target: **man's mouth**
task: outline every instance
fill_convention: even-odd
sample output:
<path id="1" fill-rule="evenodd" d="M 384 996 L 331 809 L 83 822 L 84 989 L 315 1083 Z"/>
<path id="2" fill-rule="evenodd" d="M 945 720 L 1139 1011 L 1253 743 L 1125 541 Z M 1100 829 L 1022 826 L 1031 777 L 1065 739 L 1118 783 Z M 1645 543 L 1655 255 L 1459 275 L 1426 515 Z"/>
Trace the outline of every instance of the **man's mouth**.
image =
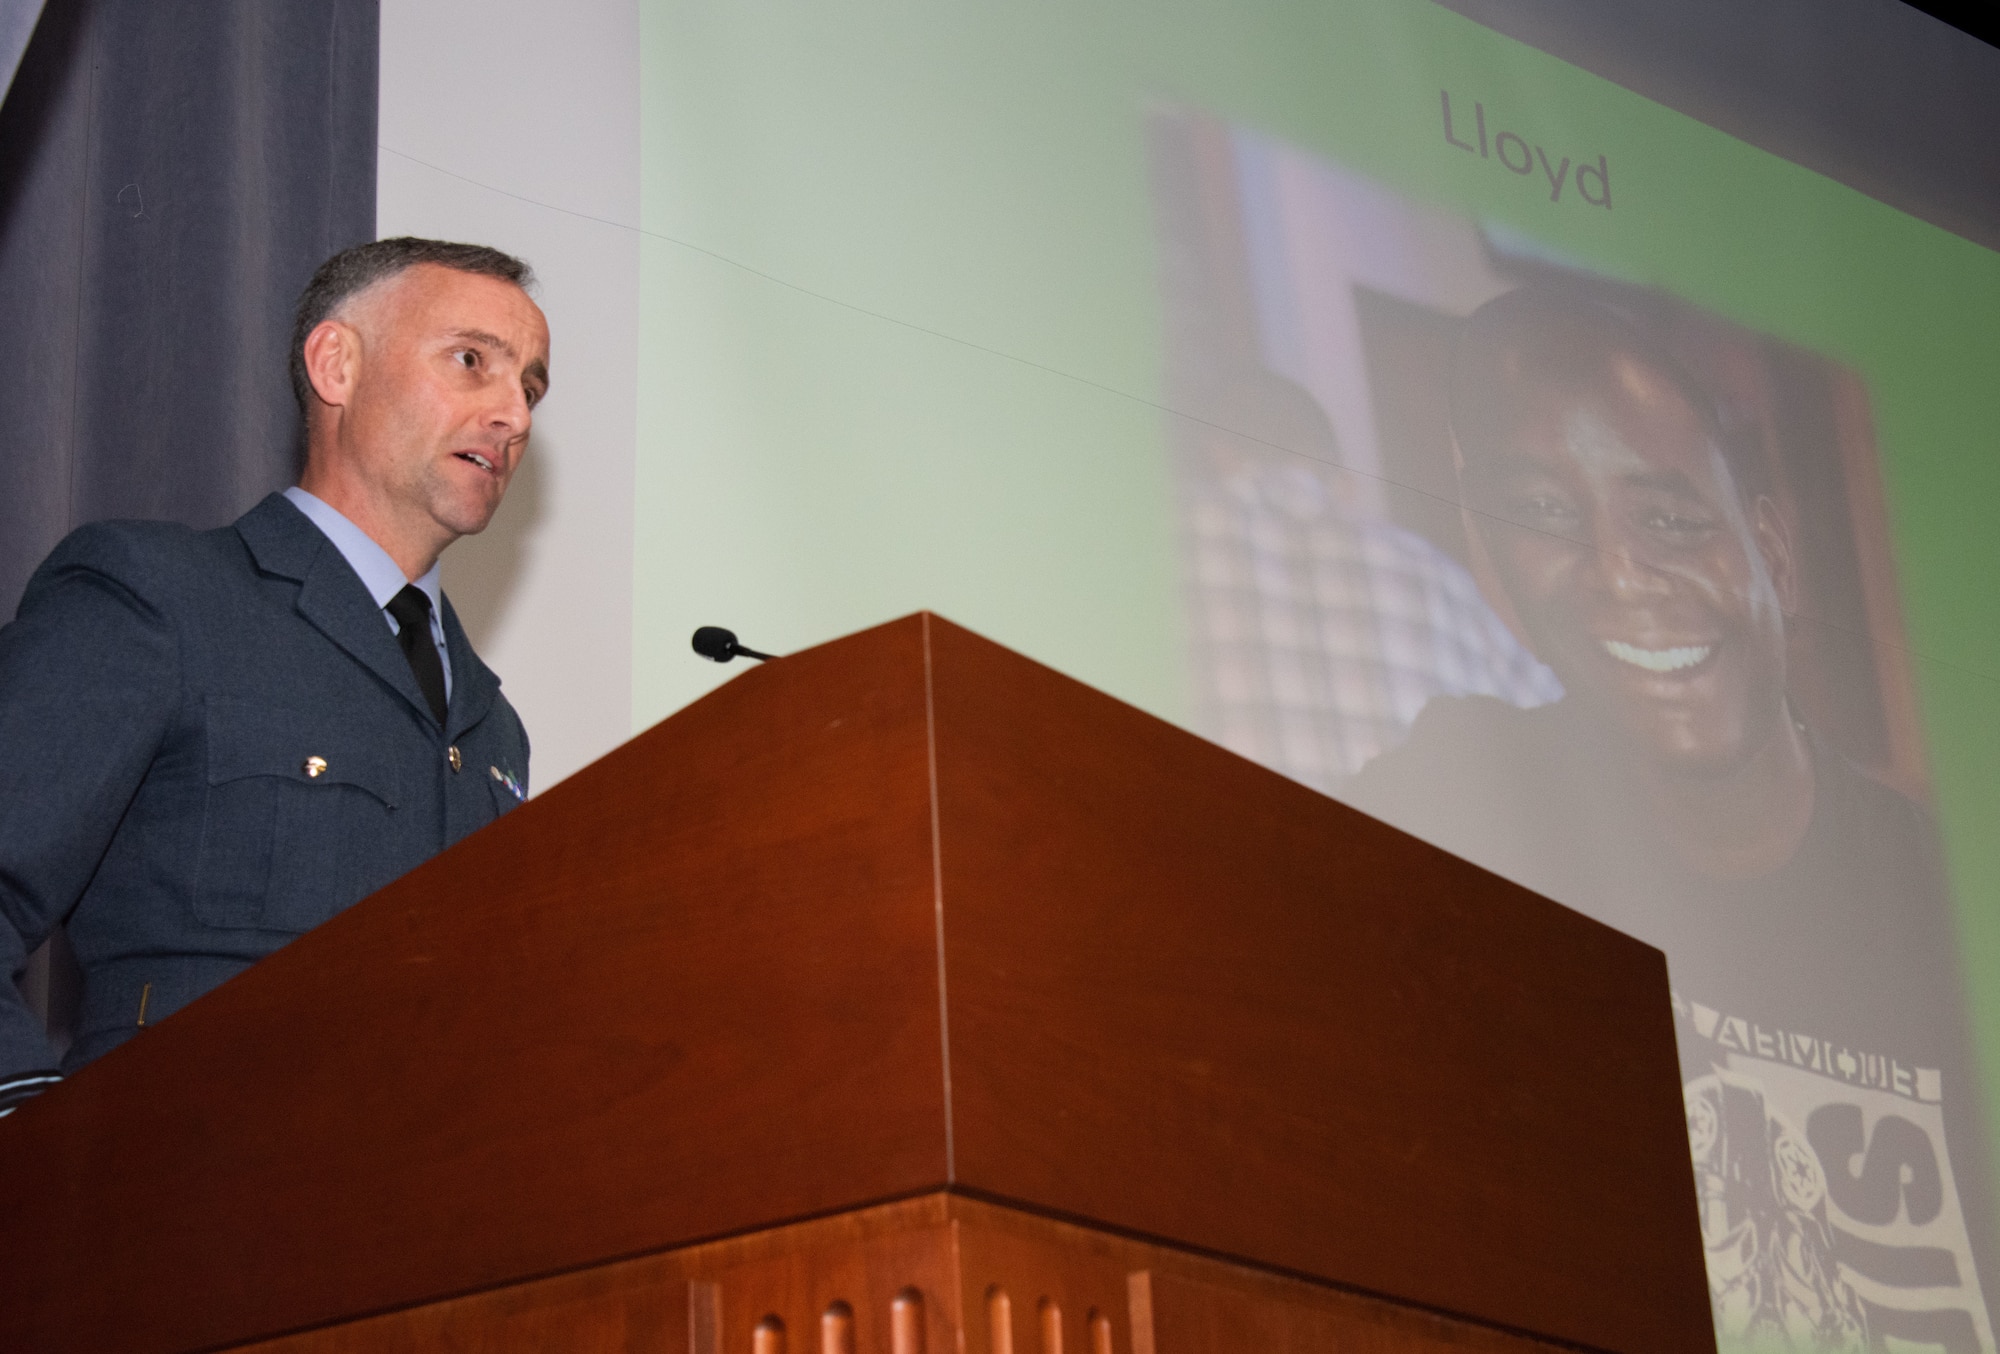
<path id="1" fill-rule="evenodd" d="M 467 461 L 488 474 L 497 473 L 494 464 L 489 458 L 482 454 L 470 451 L 460 451 L 453 454 L 460 459 Z"/>
<path id="2" fill-rule="evenodd" d="M 1605 652 L 1615 659 L 1648 672 L 1661 674 L 1681 671 L 1699 665 L 1715 651 L 1715 645 L 1689 645 L 1655 649 L 1642 647 L 1620 641 L 1607 639 L 1600 641 Z"/>

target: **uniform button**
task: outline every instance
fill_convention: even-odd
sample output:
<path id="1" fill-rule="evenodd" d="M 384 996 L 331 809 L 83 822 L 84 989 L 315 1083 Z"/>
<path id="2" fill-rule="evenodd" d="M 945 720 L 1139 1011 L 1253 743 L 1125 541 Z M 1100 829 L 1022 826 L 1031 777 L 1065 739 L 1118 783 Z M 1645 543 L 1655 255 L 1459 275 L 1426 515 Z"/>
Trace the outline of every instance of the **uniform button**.
<path id="1" fill-rule="evenodd" d="M 307 757 L 302 766 L 302 771 L 307 778 L 318 778 L 327 770 L 328 764 L 323 757 L 315 755 Z"/>
<path id="2" fill-rule="evenodd" d="M 450 766 L 455 774 L 462 769 L 462 757 L 459 748 L 455 745 L 450 745 L 447 754 Z"/>

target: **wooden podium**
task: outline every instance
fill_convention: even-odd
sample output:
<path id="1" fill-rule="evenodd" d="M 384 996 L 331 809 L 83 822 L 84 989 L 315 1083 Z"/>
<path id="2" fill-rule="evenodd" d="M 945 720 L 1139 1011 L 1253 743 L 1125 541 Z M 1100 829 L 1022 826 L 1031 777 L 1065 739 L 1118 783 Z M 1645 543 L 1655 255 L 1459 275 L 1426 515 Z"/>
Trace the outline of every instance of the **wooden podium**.
<path id="1" fill-rule="evenodd" d="M 750 671 L 0 1121 L 0 1349 L 15 1351 L 505 1351 L 1014 1354 L 1714 1348 L 1661 954 L 937 618 L 918 615 Z"/>

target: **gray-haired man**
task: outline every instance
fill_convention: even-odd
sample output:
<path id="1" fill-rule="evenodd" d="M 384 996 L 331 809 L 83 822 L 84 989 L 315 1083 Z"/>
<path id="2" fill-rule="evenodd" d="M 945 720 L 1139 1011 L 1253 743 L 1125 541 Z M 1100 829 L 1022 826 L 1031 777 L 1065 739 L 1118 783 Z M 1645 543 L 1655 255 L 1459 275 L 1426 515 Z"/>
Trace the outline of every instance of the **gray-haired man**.
<path id="1" fill-rule="evenodd" d="M 326 261 L 301 299 L 290 362 L 307 429 L 307 463 L 299 487 L 267 498 L 230 527 L 202 533 L 165 523 L 96 523 L 59 544 L 28 585 L 16 621 L 0 630 L 0 965 L 13 977 L 54 926 L 65 923 L 85 980 L 78 1038 L 61 1064 L 12 983 L 0 983 L 0 1113 L 102 1054 L 514 806 L 525 793 L 529 742 L 495 675 L 478 659 L 438 585 L 438 558 L 449 543 L 488 524 L 524 451 L 534 407 L 548 388 L 548 334 L 522 262 L 485 247 L 404 238 L 362 245 Z"/>

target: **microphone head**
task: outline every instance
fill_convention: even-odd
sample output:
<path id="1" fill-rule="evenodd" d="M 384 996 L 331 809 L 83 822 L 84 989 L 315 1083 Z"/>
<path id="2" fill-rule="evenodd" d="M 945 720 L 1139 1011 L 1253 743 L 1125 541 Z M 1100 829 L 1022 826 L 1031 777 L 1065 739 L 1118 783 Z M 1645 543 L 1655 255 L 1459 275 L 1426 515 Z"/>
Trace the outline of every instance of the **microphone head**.
<path id="1" fill-rule="evenodd" d="M 727 663 L 736 656 L 738 644 L 736 635 L 728 629 L 715 626 L 704 626 L 697 629 L 692 635 L 692 649 L 698 654 L 719 663 Z"/>

